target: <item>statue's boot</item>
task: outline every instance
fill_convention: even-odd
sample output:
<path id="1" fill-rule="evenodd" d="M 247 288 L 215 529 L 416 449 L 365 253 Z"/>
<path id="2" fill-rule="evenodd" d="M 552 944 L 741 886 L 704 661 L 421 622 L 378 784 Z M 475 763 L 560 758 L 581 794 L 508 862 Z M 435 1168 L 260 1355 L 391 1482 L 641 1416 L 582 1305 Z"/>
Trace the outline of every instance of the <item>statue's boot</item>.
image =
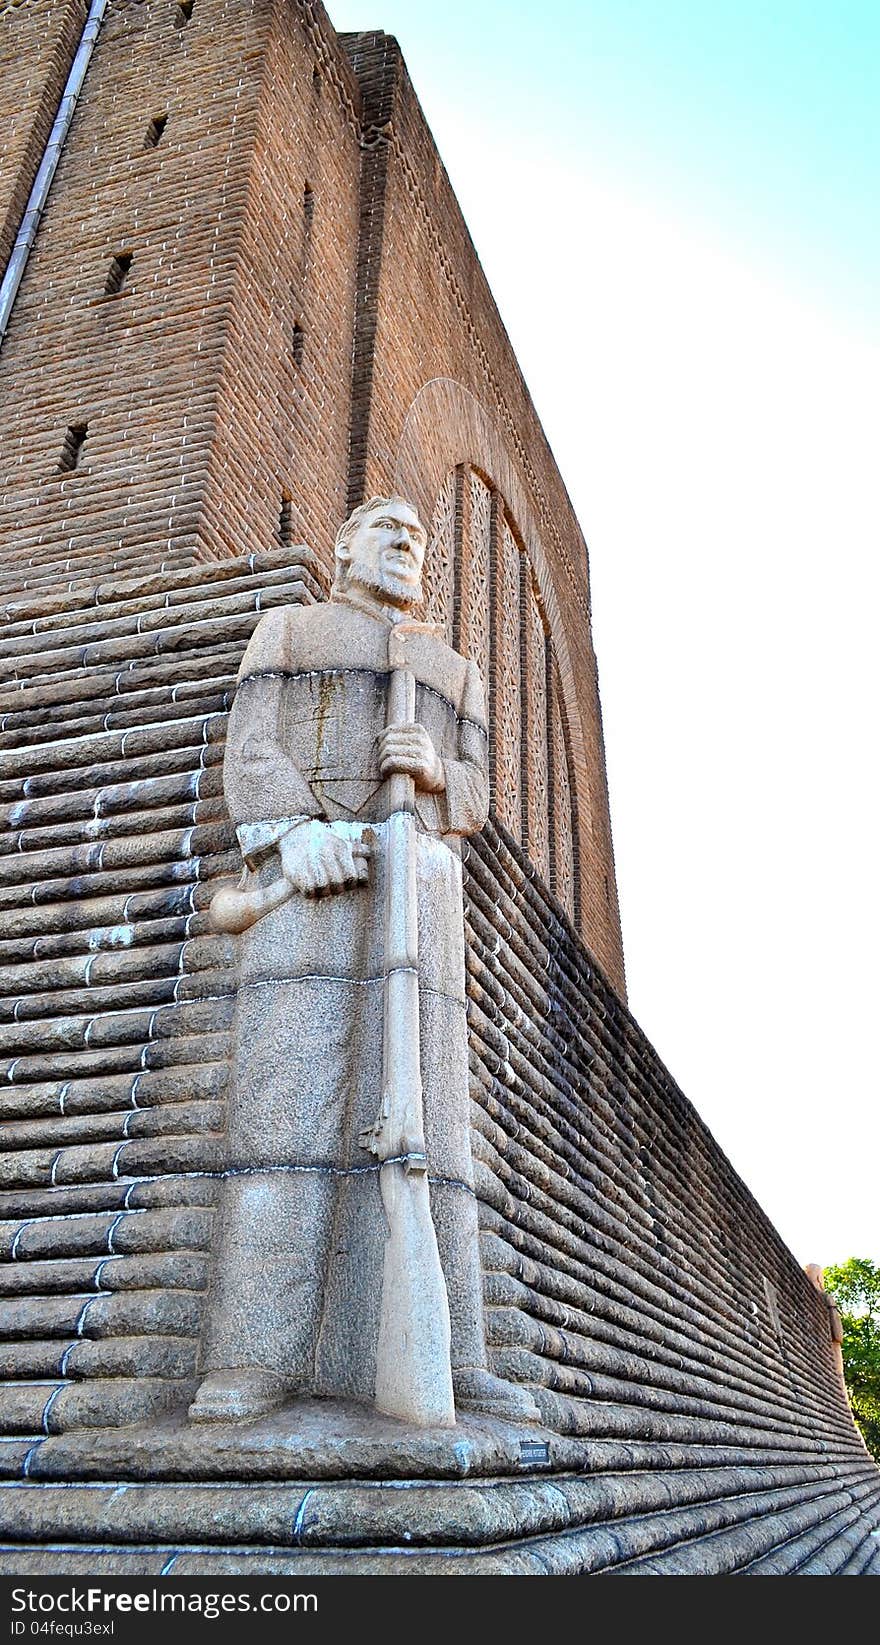
<path id="1" fill-rule="evenodd" d="M 209 1373 L 202 1382 L 187 1414 L 191 1422 L 223 1422 L 244 1420 L 259 1417 L 277 1408 L 285 1399 L 289 1390 L 283 1378 L 261 1368 L 243 1367 Z"/>
<path id="2" fill-rule="evenodd" d="M 496 1376 L 483 1367 L 453 1368 L 453 1387 L 456 1407 L 488 1414 L 500 1419 L 519 1423 L 542 1424 L 543 1420 L 531 1394 L 527 1388 L 514 1384 Z"/>

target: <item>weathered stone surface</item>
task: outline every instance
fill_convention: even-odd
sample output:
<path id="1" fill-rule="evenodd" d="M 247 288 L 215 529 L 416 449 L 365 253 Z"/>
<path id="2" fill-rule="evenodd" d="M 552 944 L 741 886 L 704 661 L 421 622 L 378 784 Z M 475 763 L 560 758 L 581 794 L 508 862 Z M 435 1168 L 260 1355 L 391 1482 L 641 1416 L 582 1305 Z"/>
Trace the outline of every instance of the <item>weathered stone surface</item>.
<path id="1" fill-rule="evenodd" d="M 328 1422 L 326 1401 L 290 1401 L 279 1410 L 245 1421 L 191 1425 L 182 1409 L 153 1423 L 79 1434 L 54 1432 L 34 1452 L 27 1476 L 32 1479 L 102 1480 L 123 1474 L 133 1479 L 340 1479 L 454 1479 L 514 1475 L 535 1470 L 524 1458 L 523 1443 L 547 1447 L 538 1472 L 576 1467 L 583 1452 L 566 1438 L 549 1433 L 534 1423 L 522 1426 L 462 1411 L 455 1428 L 422 1429 L 400 1423 L 355 1403 L 334 1402 L 332 1423 Z"/>
<path id="2" fill-rule="evenodd" d="M 236 895 L 255 904 L 281 880 L 285 899 L 246 927 L 242 941 L 226 1167 L 205 1356 L 208 1378 L 192 1414 L 202 1420 L 248 1409 L 234 1392 L 237 1371 L 270 1372 L 289 1388 L 378 1401 L 381 1409 L 453 1421 L 450 1365 L 486 1368 L 468 1125 L 464 962 L 459 839 L 486 820 L 487 746 L 479 678 L 474 668 L 410 616 L 418 597 L 426 537 L 415 513 L 399 499 L 377 499 L 352 516 L 337 538 L 337 575 L 332 602 L 307 611 L 281 610 L 262 620 L 243 661 L 225 768 L 225 792 L 251 874 Z M 427 1180 L 409 1179 L 396 1156 L 417 1147 L 427 1160 Z M 396 681 L 410 679 L 412 701 L 394 718 L 389 707 Z M 431 1219 L 428 1197 L 430 1178 L 443 1178 L 442 1214 Z M 268 1384 L 249 1374 L 254 1410 L 272 1398 Z M 215 904 L 217 921 L 228 917 L 229 897 Z M 453 1342 L 450 1351 L 447 1298 L 451 1290 Z"/>

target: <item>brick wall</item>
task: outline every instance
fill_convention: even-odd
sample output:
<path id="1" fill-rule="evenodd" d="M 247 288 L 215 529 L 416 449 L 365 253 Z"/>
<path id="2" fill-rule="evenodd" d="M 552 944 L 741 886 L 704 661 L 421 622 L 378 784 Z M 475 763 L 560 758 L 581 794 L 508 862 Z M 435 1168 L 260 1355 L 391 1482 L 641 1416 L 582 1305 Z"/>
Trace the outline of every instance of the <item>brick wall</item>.
<path id="1" fill-rule="evenodd" d="M 362 86 L 367 146 L 364 153 L 358 298 L 359 326 L 353 395 L 351 501 L 391 484 L 407 415 L 423 385 L 444 377 L 462 385 L 489 414 L 534 523 L 566 651 L 564 684 L 583 733 L 583 751 L 577 768 L 582 872 L 581 930 L 621 993 L 625 987 L 602 740 L 595 657 L 591 640 L 586 546 L 444 170 L 393 38 L 380 33 L 343 37 Z M 446 466 L 465 459 L 479 468 L 489 468 L 490 453 L 460 444 L 462 433 L 446 419 L 423 433 L 423 461 L 430 468 L 435 448 L 455 454 Z M 514 518 L 520 511 L 510 496 Z"/>
<path id="2" fill-rule="evenodd" d="M 230 306 L 205 509 L 199 532 L 205 551 L 218 554 L 263 551 L 278 542 L 282 501 L 293 538 L 309 540 L 329 567 L 336 528 L 346 513 L 351 362 L 353 342 L 360 157 L 359 90 L 351 69 L 320 9 L 272 0 L 263 69 L 233 296 Z"/>
<path id="3" fill-rule="evenodd" d="M 559 712 L 568 724 L 574 858 L 567 880 L 536 817 L 530 820 L 532 847 L 548 878 L 564 890 L 585 937 L 622 993 L 624 984 L 583 541 L 395 43 L 383 33 L 338 40 L 319 5 L 281 0 L 199 0 L 186 23 L 164 0 L 112 0 L 0 357 L 0 392 L 9 408 L 0 431 L 0 532 L 16 539 L 16 572 L 8 587 L 40 588 L 115 571 L 257 552 L 305 538 L 329 568 L 333 533 L 349 502 L 393 483 L 406 428 L 417 429 L 411 463 L 427 485 L 439 456 L 468 462 L 492 484 L 534 574 L 539 618 L 553 646 Z M 469 423 L 453 401 L 414 420 L 411 408 L 437 378 L 448 378 L 492 424 L 492 450 Z M 538 675 L 522 680 L 522 707 L 546 688 Z M 488 624 L 489 583 L 473 592 Z M 437 496 L 429 489 L 419 504 L 432 513 Z M 557 777 L 564 744 L 556 735 Z"/>
<path id="4" fill-rule="evenodd" d="M 337 47 L 335 64 L 318 27 L 284 0 L 199 0 L 186 26 L 176 27 L 173 5 L 113 0 L 103 27 L 0 360 L 0 391 L 9 410 L 0 436 L 1 530 L 16 537 L 20 581 L 79 575 L 278 546 L 282 498 L 291 499 L 292 533 L 325 541 L 344 507 L 358 172 L 357 87 Z M 88 425 L 75 473 L 56 473 L 67 429 Z M 104 292 L 113 259 L 132 259 L 117 292 Z M 301 361 L 295 359 L 294 325 L 302 327 Z"/>
<path id="5" fill-rule="evenodd" d="M 11 409 L 0 434 L 1 530 L 16 539 L 20 579 L 31 586 L 62 568 L 69 577 L 187 559 L 197 540 L 256 117 L 260 56 L 252 49 L 266 23 L 249 1 L 201 0 L 188 25 L 175 28 L 173 6 L 117 2 L 109 7 L 0 358 L 0 392 Z M 89 426 L 75 473 L 56 471 L 68 427 Z M 104 295 L 111 264 L 119 254 L 133 259 L 120 290 Z M 168 119 L 157 145 L 146 147 L 151 121 Z"/>
<path id="6" fill-rule="evenodd" d="M 0 272 L 8 260 L 56 113 L 88 10 L 88 0 L 2 0 L 0 7 L 0 85 L 3 89 L 3 119 L 0 128 Z"/>

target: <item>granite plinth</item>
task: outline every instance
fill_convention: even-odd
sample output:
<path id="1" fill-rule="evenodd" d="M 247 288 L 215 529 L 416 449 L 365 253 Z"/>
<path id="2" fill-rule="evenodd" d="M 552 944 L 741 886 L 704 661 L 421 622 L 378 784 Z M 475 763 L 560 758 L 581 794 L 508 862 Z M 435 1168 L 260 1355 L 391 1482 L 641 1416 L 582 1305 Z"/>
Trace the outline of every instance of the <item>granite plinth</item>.
<path id="1" fill-rule="evenodd" d="M 583 1445 L 533 1425 L 523 1426 L 462 1412 L 455 1428 L 412 1428 L 360 1405 L 316 1400 L 297 1401 L 258 1419 L 232 1423 L 192 1424 L 181 1411 L 145 1425 L 73 1431 L 48 1437 L 33 1447 L 26 1474 L 29 1480 L 147 1480 L 414 1478 L 459 1479 L 464 1477 L 518 1473 L 523 1469 L 577 1467 L 582 1459 Z"/>

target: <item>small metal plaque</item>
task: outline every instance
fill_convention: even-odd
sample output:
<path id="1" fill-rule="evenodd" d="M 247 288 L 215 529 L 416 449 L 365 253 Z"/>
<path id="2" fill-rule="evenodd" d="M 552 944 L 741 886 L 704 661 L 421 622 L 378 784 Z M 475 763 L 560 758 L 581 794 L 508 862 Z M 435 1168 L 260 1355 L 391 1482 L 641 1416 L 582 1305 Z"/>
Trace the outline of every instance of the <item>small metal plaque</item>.
<path id="1" fill-rule="evenodd" d="M 548 1446 L 545 1442 L 522 1440 L 520 1446 L 520 1461 L 522 1465 L 545 1463 L 549 1462 L 549 1453 Z"/>

